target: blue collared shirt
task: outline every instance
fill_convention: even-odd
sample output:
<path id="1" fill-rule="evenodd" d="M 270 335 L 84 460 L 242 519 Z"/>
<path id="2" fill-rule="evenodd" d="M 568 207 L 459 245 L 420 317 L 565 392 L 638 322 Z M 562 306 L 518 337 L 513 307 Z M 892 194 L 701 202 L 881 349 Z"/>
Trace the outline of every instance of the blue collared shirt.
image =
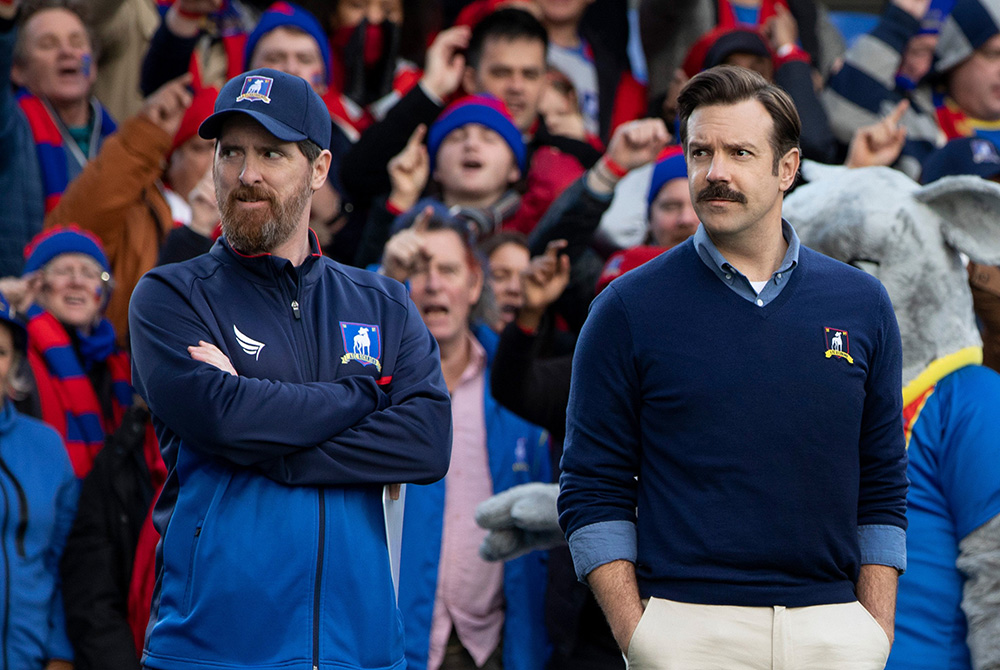
<path id="1" fill-rule="evenodd" d="M 747 278 L 728 262 L 712 241 L 702 225 L 698 227 L 692 241 L 701 260 L 726 286 L 745 299 L 762 307 L 778 297 L 798 264 L 800 241 L 791 225 L 782 218 L 782 234 L 788 246 L 781 262 L 759 294 L 755 290 Z M 636 526 L 628 521 L 607 521 L 583 527 L 568 538 L 577 574 L 581 581 L 586 581 L 587 574 L 598 566 L 616 560 L 636 561 L 637 549 Z M 858 534 L 861 564 L 889 565 L 902 573 L 906 567 L 905 531 L 897 526 L 870 524 L 858 527 Z"/>
<path id="2" fill-rule="evenodd" d="M 800 244 L 799 238 L 789 223 L 782 219 L 782 234 L 788 247 L 778 269 L 772 273 L 771 277 L 758 295 L 747 278 L 728 262 L 714 244 L 701 224 L 692 238 L 698 255 L 708 268 L 712 270 L 720 280 L 740 296 L 762 307 L 776 298 L 784 287 L 798 263 Z"/>

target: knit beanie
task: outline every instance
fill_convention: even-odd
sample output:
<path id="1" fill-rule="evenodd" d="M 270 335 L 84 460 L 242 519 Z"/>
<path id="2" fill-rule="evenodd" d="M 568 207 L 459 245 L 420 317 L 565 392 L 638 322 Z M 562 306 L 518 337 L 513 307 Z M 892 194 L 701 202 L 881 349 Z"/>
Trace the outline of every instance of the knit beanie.
<path id="1" fill-rule="evenodd" d="M 40 269 L 57 256 L 67 253 L 80 253 L 90 256 L 95 259 L 105 272 L 110 273 L 111 269 L 100 240 L 93 234 L 74 225 L 64 227 L 58 227 L 37 234 L 24 249 L 25 260 L 24 273 L 30 273 Z"/>
<path id="2" fill-rule="evenodd" d="M 216 99 L 219 91 L 214 87 L 198 89 L 194 93 L 192 102 L 183 115 L 180 126 L 174 137 L 168 157 L 188 140 L 196 135 L 199 127 L 204 120 L 213 113 Z"/>
<path id="3" fill-rule="evenodd" d="M 679 146 L 669 146 L 662 151 L 654 167 L 647 197 L 647 206 L 651 208 L 653 203 L 663 186 L 668 182 L 677 178 L 687 178 L 686 164 L 683 149 Z"/>
<path id="4" fill-rule="evenodd" d="M 256 26 L 247 39 L 244 58 L 245 68 L 249 69 L 253 53 L 260 39 L 266 34 L 277 28 L 284 27 L 296 28 L 313 37 L 317 44 L 326 70 L 326 78 L 329 79 L 331 72 L 331 56 L 327 37 L 320 23 L 310 12 L 299 6 L 283 0 L 270 5 L 262 14 Z"/>
<path id="5" fill-rule="evenodd" d="M 428 150 L 432 171 L 440 145 L 445 137 L 454 130 L 471 123 L 482 125 L 498 133 L 508 145 L 512 151 L 522 174 L 526 171 L 526 150 L 521 134 L 501 101 L 491 95 L 476 95 L 463 98 L 446 108 L 431 126 L 428 133 Z"/>
<path id="6" fill-rule="evenodd" d="M 971 56 L 974 50 L 980 47 L 993 36 L 1000 32 L 1000 0 L 957 0 L 950 14 L 942 23 L 936 50 L 937 60 L 934 67 L 937 72 L 942 73 L 947 72 Z"/>

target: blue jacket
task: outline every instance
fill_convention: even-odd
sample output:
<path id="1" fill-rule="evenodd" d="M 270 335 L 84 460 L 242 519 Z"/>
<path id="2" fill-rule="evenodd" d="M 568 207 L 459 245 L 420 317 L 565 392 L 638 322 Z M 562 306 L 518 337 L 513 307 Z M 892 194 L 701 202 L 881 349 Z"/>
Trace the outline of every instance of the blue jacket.
<path id="1" fill-rule="evenodd" d="M 78 485 L 59 433 L 38 420 L 19 414 L 10 401 L 0 401 L 0 512 L 0 670 L 40 670 L 51 659 L 72 660 L 72 649 L 66 636 L 63 611 L 58 579 L 58 563 L 75 514 Z"/>
<path id="2" fill-rule="evenodd" d="M 428 486 L 410 486 L 407 492 L 401 557 L 399 607 L 404 616 L 406 636 L 406 657 L 408 670 L 426 670 L 441 548 L 446 479 Z M 543 670 L 550 652 L 544 621 L 547 553 L 537 551 L 505 563 L 503 586 L 505 609 L 503 640 L 503 665 L 506 670 Z M 548 435 L 544 430 L 523 420 L 498 404 L 490 392 L 489 368 L 486 370 L 484 405 L 489 469 L 495 494 L 522 483 L 551 481 L 548 449 Z M 491 361 L 497 337 L 490 331 L 492 338 L 485 338 L 477 331 Z"/>
<path id="3" fill-rule="evenodd" d="M 162 670 L 260 668 L 289 670 L 404 667 L 402 622 L 394 601 L 382 500 L 383 484 L 402 482 L 433 483 L 445 474 L 450 458 L 450 400 L 441 374 L 437 347 L 401 284 L 377 275 L 340 265 L 315 253 L 299 267 L 273 256 L 241 257 L 221 239 L 206 256 L 152 270 L 137 285 L 130 306 L 134 385 L 151 409 L 169 475 L 154 512 L 154 523 L 163 537 L 159 550 L 157 584 L 145 646 L 144 665 Z M 239 372 L 237 377 L 190 358 L 186 347 L 202 340 L 216 344 Z"/>
<path id="4" fill-rule="evenodd" d="M 961 541 L 1000 513 L 1000 424 L 995 413 L 1000 405 L 1000 374 L 980 365 L 964 365 L 939 379 L 927 378 L 930 396 L 923 396 L 924 387 L 916 388 L 914 403 L 923 403 L 914 420 L 908 448 L 910 488 L 908 497 L 907 572 L 900 577 L 896 614 L 895 642 L 886 665 L 887 670 L 971 670 L 973 666 L 967 641 L 968 623 L 963 608 L 968 574 L 957 568 Z"/>
<path id="5" fill-rule="evenodd" d="M 23 265 L 23 248 L 34 235 L 41 231 L 45 212 L 42 175 L 39 166 L 36 146 L 27 120 L 17 103 L 11 84 L 10 75 L 17 30 L 12 28 L 5 31 L 0 27 L 0 193 L 4 193 L 4 205 L 0 210 L 0 276 L 20 275 Z"/>

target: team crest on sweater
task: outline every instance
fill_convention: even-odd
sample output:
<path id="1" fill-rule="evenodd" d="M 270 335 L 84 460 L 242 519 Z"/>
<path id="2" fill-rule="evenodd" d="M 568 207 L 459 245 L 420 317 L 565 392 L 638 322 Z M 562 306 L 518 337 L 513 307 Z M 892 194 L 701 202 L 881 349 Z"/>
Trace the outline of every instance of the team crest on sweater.
<path id="1" fill-rule="evenodd" d="M 260 101 L 269 104 L 271 100 L 269 96 L 273 82 L 273 78 L 261 76 L 252 75 L 246 77 L 240 94 L 236 99 L 236 102 L 247 100 L 252 101 Z"/>
<path id="2" fill-rule="evenodd" d="M 346 322 L 340 321 L 345 354 L 341 358 L 341 364 L 346 364 L 353 360 L 366 366 L 372 365 L 381 373 L 380 353 L 380 333 L 378 325 L 360 323 Z"/>
<path id="3" fill-rule="evenodd" d="M 849 352 L 849 336 L 848 331 L 829 327 L 825 327 L 824 332 L 827 350 L 826 348 L 825 358 L 838 357 L 845 359 L 848 363 L 853 364 L 854 361 Z"/>

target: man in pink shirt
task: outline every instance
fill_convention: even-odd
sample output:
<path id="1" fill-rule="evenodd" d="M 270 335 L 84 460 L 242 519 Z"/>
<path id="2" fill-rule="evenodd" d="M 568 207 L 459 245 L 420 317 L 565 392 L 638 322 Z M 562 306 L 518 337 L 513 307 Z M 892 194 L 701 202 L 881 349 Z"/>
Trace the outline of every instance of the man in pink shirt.
<path id="1" fill-rule="evenodd" d="M 489 368 L 496 337 L 485 325 L 473 328 L 471 316 L 484 291 L 484 270 L 464 230 L 422 216 L 413 228 L 400 231 L 386 244 L 385 259 L 408 269 L 411 297 L 440 348 L 442 368 L 452 399 L 453 438 L 450 470 L 445 479 L 432 486 L 410 486 L 407 492 L 398 603 L 404 619 L 408 667 L 431 670 L 475 669 L 542 670 L 549 653 L 543 620 L 545 583 L 544 554 L 537 552 L 504 564 L 488 563 L 479 556 L 478 548 L 486 533 L 475 524 L 474 511 L 479 502 L 513 485 L 550 479 L 547 433 L 498 406 L 489 392 Z"/>

